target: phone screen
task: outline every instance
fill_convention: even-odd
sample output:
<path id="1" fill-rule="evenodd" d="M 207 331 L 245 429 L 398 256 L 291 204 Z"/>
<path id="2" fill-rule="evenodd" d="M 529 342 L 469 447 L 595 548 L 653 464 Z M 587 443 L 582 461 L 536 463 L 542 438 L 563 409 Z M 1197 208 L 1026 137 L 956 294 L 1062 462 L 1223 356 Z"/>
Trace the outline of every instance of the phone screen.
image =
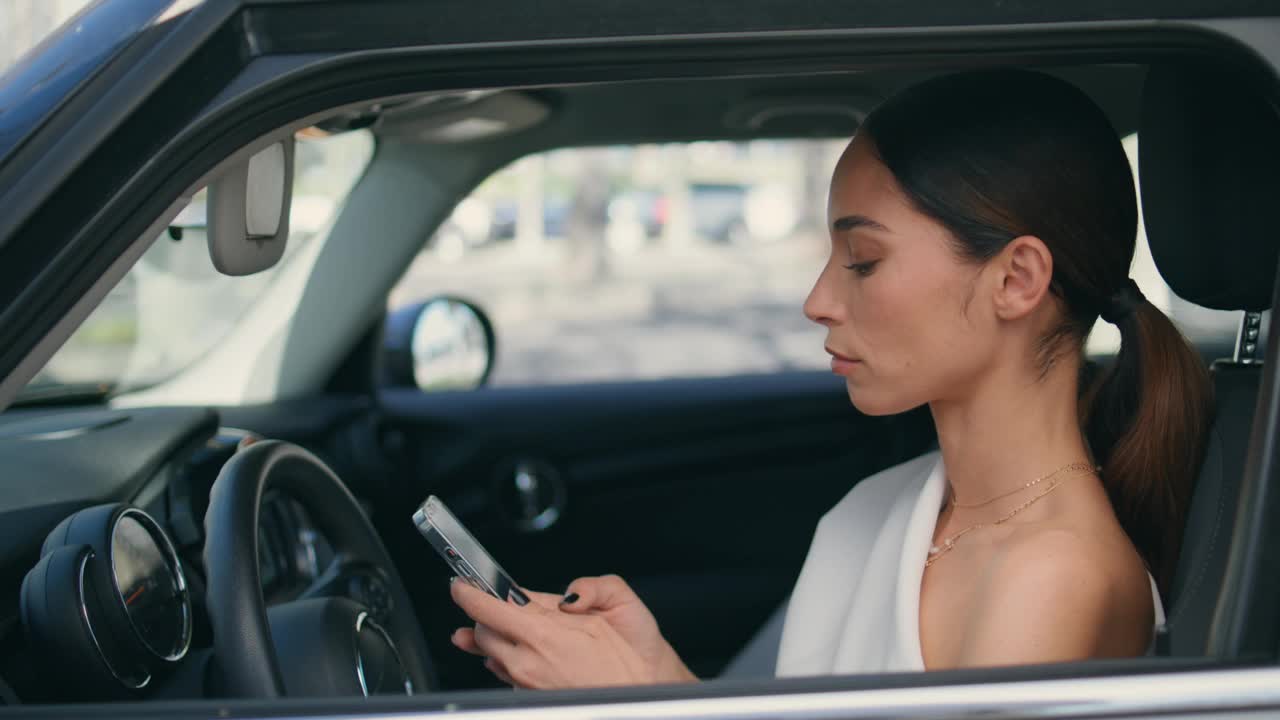
<path id="1" fill-rule="evenodd" d="M 510 600 L 523 607 L 530 600 L 506 572 L 435 495 L 429 497 L 413 515 L 413 520 L 418 529 L 452 569 L 458 577 L 502 600 Z"/>

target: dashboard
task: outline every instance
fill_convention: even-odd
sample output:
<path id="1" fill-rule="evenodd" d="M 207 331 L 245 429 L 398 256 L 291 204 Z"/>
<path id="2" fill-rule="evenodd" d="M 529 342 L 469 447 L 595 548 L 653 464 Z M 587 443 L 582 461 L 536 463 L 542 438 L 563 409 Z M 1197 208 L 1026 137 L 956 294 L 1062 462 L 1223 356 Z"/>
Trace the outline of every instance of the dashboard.
<path id="1" fill-rule="evenodd" d="M 203 521 L 212 485 L 223 465 L 252 434 L 220 426 L 217 414 L 207 409 L 153 408 L 136 410 L 12 411 L 0 417 L 0 456 L 10 459 L 0 476 L 0 705 L 99 698 L 199 697 L 212 639 L 204 606 Z M 262 592 L 268 606 L 305 597 L 321 584 L 329 595 L 336 591 L 376 610 L 387 603 L 376 576 L 330 577 L 338 553 L 298 499 L 274 490 L 262 498 L 257 543 Z"/>

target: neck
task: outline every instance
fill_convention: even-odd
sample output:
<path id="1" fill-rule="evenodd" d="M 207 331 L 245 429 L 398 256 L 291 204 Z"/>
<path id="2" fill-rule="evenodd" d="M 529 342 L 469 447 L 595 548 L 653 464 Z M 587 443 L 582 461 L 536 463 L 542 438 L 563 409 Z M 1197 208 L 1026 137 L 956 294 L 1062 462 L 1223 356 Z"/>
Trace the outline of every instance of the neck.
<path id="1" fill-rule="evenodd" d="M 1078 419 L 1078 382 L 1079 360 L 1073 355 L 1061 357 L 1043 378 L 1034 368 L 1019 367 L 1022 363 L 998 365 L 978 378 L 963 396 L 933 401 L 931 407 L 951 491 L 960 502 L 979 502 L 1010 491 L 1070 463 L 1089 460 Z"/>

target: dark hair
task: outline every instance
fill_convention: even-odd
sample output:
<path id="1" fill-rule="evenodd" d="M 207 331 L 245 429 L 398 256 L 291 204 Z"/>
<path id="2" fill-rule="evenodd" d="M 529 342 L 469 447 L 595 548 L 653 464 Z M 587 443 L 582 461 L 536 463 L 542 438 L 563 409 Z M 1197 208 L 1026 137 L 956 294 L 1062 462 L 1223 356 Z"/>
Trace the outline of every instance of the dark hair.
<path id="1" fill-rule="evenodd" d="M 1136 243 L 1137 209 L 1133 176 L 1121 143 L 1105 115 L 1085 94 L 1070 83 L 1042 73 L 1017 70 L 987 70 L 940 77 L 912 87 L 876 108 L 860 128 L 914 206 L 949 229 L 960 257 L 985 263 L 1016 237 L 1029 234 L 1043 240 L 1054 258 L 1051 289 L 1063 309 L 1063 322 L 1040 342 L 1038 360 L 1044 373 L 1064 351 L 1083 353 L 1083 342 L 1097 317 L 1129 284 L 1128 274 Z M 1080 405 L 1082 430 L 1119 519 L 1161 587 L 1167 591 L 1175 569 L 1185 514 L 1203 451 L 1212 392 L 1207 373 L 1198 355 L 1159 309 L 1141 299 L 1117 321 L 1122 344 L 1113 364 L 1085 388 Z"/>

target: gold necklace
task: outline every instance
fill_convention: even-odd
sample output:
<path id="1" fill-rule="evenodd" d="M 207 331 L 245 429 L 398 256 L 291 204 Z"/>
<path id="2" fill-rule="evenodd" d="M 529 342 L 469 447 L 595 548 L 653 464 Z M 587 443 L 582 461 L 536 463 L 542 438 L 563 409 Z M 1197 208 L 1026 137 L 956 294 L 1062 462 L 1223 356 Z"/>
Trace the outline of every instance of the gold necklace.
<path id="1" fill-rule="evenodd" d="M 1066 471 L 1098 471 L 1102 469 L 1087 463 L 1077 462 L 1065 465 L 1051 472 L 1014 489 L 977 503 L 959 503 L 953 491 L 950 500 L 951 506 L 955 508 L 973 508 L 985 506 L 1014 494 L 1030 488 L 1042 482 L 1050 479 Z"/>
<path id="2" fill-rule="evenodd" d="M 1013 509 L 995 521 L 987 523 L 978 523 L 965 528 L 944 540 L 938 545 L 934 545 L 929 548 L 925 566 L 927 568 L 953 550 L 958 539 L 968 533 L 979 528 L 995 526 L 1002 524 L 1018 514 L 1062 485 L 1063 479 L 1053 483 L 1043 491 Z M 1093 468 L 1089 467 L 1086 472 L 1071 473 L 1068 477 L 1094 473 Z"/>

